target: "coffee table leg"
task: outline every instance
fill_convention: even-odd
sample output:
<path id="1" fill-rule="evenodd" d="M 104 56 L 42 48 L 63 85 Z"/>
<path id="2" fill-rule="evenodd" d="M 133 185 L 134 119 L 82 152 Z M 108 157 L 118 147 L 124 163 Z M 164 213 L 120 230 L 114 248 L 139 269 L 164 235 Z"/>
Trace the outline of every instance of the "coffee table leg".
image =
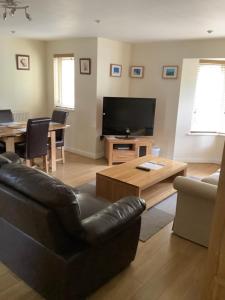
<path id="1" fill-rule="evenodd" d="M 179 175 L 182 176 L 187 176 L 187 168 L 186 168 L 180 172 Z"/>

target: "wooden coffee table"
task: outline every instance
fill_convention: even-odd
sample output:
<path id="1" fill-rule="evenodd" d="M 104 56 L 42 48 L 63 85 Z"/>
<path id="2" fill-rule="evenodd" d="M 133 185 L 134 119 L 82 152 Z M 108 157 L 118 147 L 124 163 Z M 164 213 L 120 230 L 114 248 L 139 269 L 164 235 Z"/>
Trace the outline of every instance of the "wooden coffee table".
<path id="1" fill-rule="evenodd" d="M 101 171 L 96 174 L 96 195 L 104 198 L 114 202 L 122 198 L 123 197 L 132 195 L 136 196 L 141 197 L 141 193 L 148 188 L 162 181 L 175 175 L 186 175 L 187 164 L 182 162 L 175 161 L 160 157 L 154 157 L 150 155 L 139 158 L 133 160 Z M 146 171 L 142 170 L 136 169 L 137 166 L 145 162 L 149 162 L 150 161 L 164 165 L 161 169 L 157 170 Z"/>

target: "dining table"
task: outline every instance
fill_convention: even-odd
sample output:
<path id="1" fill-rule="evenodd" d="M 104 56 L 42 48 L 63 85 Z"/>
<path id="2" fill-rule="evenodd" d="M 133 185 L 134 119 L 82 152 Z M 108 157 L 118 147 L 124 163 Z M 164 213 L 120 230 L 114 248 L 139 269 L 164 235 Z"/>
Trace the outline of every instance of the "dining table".
<path id="1" fill-rule="evenodd" d="M 7 152 L 15 152 L 15 143 L 18 142 L 22 141 L 27 128 L 27 122 L 12 122 L 8 123 L 0 123 L 0 141 L 6 142 L 5 143 Z M 70 126 L 68 125 L 52 122 L 50 122 L 49 127 L 48 135 L 50 139 L 50 154 L 51 160 L 50 158 L 49 166 L 52 172 L 56 172 L 56 130 L 63 129 L 65 129 Z"/>

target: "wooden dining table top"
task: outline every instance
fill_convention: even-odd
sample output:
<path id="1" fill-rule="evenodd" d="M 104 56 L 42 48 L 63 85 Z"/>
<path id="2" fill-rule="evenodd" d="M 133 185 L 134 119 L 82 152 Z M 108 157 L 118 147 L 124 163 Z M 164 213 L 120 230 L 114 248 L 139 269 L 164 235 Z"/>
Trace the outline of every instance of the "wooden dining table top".
<path id="1" fill-rule="evenodd" d="M 18 136 L 24 134 L 26 131 L 27 126 L 27 122 L 11 122 L 9 123 L 0 123 L 0 137 L 14 136 Z M 68 127 L 69 127 L 69 125 L 65 125 L 60 123 L 50 122 L 49 127 L 49 131 L 54 131 L 60 129 L 64 129 Z"/>

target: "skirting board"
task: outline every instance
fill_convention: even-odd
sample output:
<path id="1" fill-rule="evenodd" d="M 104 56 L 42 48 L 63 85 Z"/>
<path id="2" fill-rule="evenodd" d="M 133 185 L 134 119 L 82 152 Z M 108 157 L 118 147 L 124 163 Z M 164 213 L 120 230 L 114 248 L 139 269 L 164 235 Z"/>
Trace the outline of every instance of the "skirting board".
<path id="1" fill-rule="evenodd" d="M 189 163 L 208 163 L 221 164 L 221 160 L 217 158 L 217 159 L 196 158 L 190 157 L 191 158 L 185 157 L 180 157 L 176 156 L 172 159 L 179 161 L 181 161 Z"/>
<path id="2" fill-rule="evenodd" d="M 69 147 L 65 147 L 65 151 L 66 151 L 77 154 L 83 156 L 94 159 L 98 159 L 104 157 L 104 153 L 95 153 L 89 152 L 74 148 Z"/>

